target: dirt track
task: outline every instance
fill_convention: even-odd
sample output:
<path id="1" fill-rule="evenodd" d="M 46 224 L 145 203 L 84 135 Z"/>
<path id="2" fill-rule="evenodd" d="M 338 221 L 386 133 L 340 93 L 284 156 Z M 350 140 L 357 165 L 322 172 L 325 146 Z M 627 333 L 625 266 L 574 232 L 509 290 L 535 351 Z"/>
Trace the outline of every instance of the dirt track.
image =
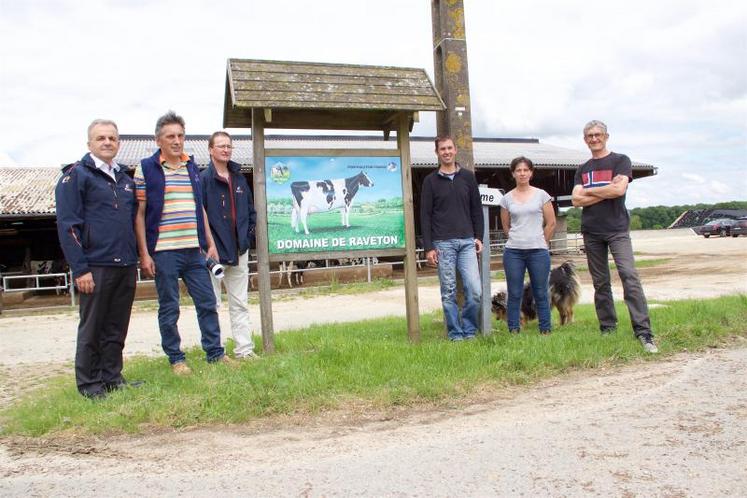
<path id="1" fill-rule="evenodd" d="M 647 362 L 609 371 L 594 371 L 554 380 L 531 388 L 510 390 L 468 407 L 402 414 L 381 414 L 377 420 L 351 424 L 343 413 L 307 426 L 258 432 L 256 427 L 222 428 L 100 440 L 31 443 L 25 440 L 5 440 L 0 448 L 0 495 L 91 496 L 105 492 L 112 496 L 191 495 L 211 491 L 231 496 L 463 495 L 640 496 L 745 496 L 747 476 L 744 463 L 747 450 L 747 344 L 734 349 L 682 355 L 657 363 Z M 747 237 L 704 240 L 685 231 L 634 233 L 634 247 L 640 258 L 672 258 L 666 264 L 640 270 L 649 300 L 747 293 Z M 43 380 L 46 370 L 68 370 L 74 343 L 74 315 L 0 318 L 0 363 L 5 401 L 13 398 L 17 389 Z M 313 310 L 340 310 L 327 316 L 336 321 L 405 313 L 400 288 L 369 295 L 319 298 L 278 303 L 274 310 L 277 329 L 306 324 Z M 153 313 L 134 317 L 127 353 L 158 352 Z M 421 310 L 438 308 L 438 290 L 434 287 L 420 289 Z M 184 310 L 182 333 L 196 343 L 191 310 Z M 591 289 L 586 285 L 583 300 L 591 300 Z"/>

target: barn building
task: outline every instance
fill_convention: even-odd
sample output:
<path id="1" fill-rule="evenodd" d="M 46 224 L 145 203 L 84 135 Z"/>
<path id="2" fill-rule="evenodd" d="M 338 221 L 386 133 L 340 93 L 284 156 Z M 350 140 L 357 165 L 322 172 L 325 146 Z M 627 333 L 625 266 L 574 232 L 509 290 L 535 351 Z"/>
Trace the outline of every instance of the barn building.
<path id="1" fill-rule="evenodd" d="M 57 240 L 54 204 L 54 190 L 61 168 L 47 167 L 34 168 L 0 167 L 0 266 L 0 272 L 30 270 L 30 261 L 43 260 L 58 260 L 63 257 Z M 533 184 L 545 190 L 553 197 L 556 208 L 570 206 L 570 197 L 575 169 L 588 158 L 588 152 L 563 148 L 545 144 L 534 138 L 474 138 L 474 158 L 478 182 L 493 188 L 510 189 L 513 184 L 508 167 L 514 157 L 523 155 L 532 159 L 537 167 Z M 396 140 L 385 141 L 381 136 L 293 135 L 267 135 L 266 149 L 396 149 Z M 416 214 L 416 233 L 419 225 L 417 213 L 420 188 L 423 178 L 437 166 L 432 137 L 411 137 L 410 142 L 413 173 L 413 191 Z M 157 147 L 151 135 L 122 135 L 120 151 L 116 159 L 119 164 L 134 169 L 140 159 L 152 155 Z M 252 185 L 252 141 L 248 135 L 235 135 L 233 159 L 241 165 L 250 185 Z M 201 168 L 208 164 L 207 135 L 187 135 L 185 152 L 193 156 Z M 658 171 L 653 165 L 633 161 L 633 173 L 635 179 L 655 175 Z M 490 221 L 491 230 L 498 230 L 500 226 L 497 208 L 491 208 Z"/>

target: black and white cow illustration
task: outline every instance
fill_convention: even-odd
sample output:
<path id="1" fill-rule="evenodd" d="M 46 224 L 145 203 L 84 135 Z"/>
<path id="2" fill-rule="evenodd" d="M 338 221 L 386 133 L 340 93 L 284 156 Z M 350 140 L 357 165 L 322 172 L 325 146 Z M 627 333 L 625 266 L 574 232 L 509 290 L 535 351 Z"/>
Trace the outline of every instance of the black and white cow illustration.
<path id="1" fill-rule="evenodd" d="M 291 183 L 292 202 L 291 225 L 296 232 L 300 232 L 300 226 L 302 222 L 305 234 L 309 234 L 307 219 L 309 213 L 341 209 L 341 224 L 345 227 L 350 227 L 349 216 L 353 200 L 360 186 L 372 187 L 375 183 L 362 171 L 352 177 L 329 180 L 300 181 Z"/>

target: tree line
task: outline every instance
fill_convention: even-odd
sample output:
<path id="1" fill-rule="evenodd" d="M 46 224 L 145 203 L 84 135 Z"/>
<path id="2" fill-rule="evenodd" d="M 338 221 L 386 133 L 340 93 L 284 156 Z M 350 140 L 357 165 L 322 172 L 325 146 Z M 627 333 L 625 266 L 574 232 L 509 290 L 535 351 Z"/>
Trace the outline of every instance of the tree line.
<path id="1" fill-rule="evenodd" d="M 747 201 L 732 201 L 723 203 L 709 204 L 705 204 L 701 203 L 692 205 L 668 206 L 654 206 L 642 208 L 635 208 L 630 211 L 631 222 L 630 225 L 631 230 L 642 229 L 658 229 L 665 228 L 672 224 L 682 213 L 688 210 L 731 209 L 747 209 Z M 569 232 L 576 232 L 580 231 L 581 219 L 581 208 L 571 208 L 565 212 Z"/>

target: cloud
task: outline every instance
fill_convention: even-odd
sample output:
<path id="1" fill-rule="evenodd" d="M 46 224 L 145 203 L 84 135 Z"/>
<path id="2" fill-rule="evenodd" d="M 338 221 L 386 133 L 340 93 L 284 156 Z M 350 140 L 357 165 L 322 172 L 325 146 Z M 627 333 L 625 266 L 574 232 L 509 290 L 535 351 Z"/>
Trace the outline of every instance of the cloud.
<path id="1" fill-rule="evenodd" d="M 695 174 L 687 173 L 683 173 L 682 176 L 685 179 L 698 184 L 705 184 L 706 180 L 703 176 Z"/>
<path id="2" fill-rule="evenodd" d="M 646 202 L 680 204 L 691 197 L 704 196 L 718 201 L 744 198 L 743 181 L 726 181 L 747 166 L 747 52 L 747 3 L 735 0 L 712 2 L 704 0 L 601 2 L 591 8 L 587 0 L 503 2 L 465 0 L 466 26 L 474 135 L 540 138 L 544 142 L 585 151 L 580 129 L 589 119 L 603 119 L 610 127 L 612 149 L 658 167 L 660 175 L 634 183 L 628 197 L 629 205 Z M 186 116 L 188 133 L 209 133 L 221 127 L 226 59 L 231 57 L 424 67 L 432 77 L 433 53 L 429 3 L 394 0 L 324 1 L 309 6 L 292 0 L 258 1 L 156 0 L 80 2 L 73 0 L 4 2 L 0 19 L 0 148 L 12 162 L 24 165 L 57 165 L 78 159 L 85 149 L 85 128 L 94 117 L 115 119 L 122 133 L 151 133 L 157 116 L 171 108 Z M 684 175 L 707 172 L 730 188 L 714 185 L 698 191 Z M 435 132 L 434 113 L 423 113 L 414 133 L 428 136 Z M 113 20 L 124 29 L 111 29 Z"/>

